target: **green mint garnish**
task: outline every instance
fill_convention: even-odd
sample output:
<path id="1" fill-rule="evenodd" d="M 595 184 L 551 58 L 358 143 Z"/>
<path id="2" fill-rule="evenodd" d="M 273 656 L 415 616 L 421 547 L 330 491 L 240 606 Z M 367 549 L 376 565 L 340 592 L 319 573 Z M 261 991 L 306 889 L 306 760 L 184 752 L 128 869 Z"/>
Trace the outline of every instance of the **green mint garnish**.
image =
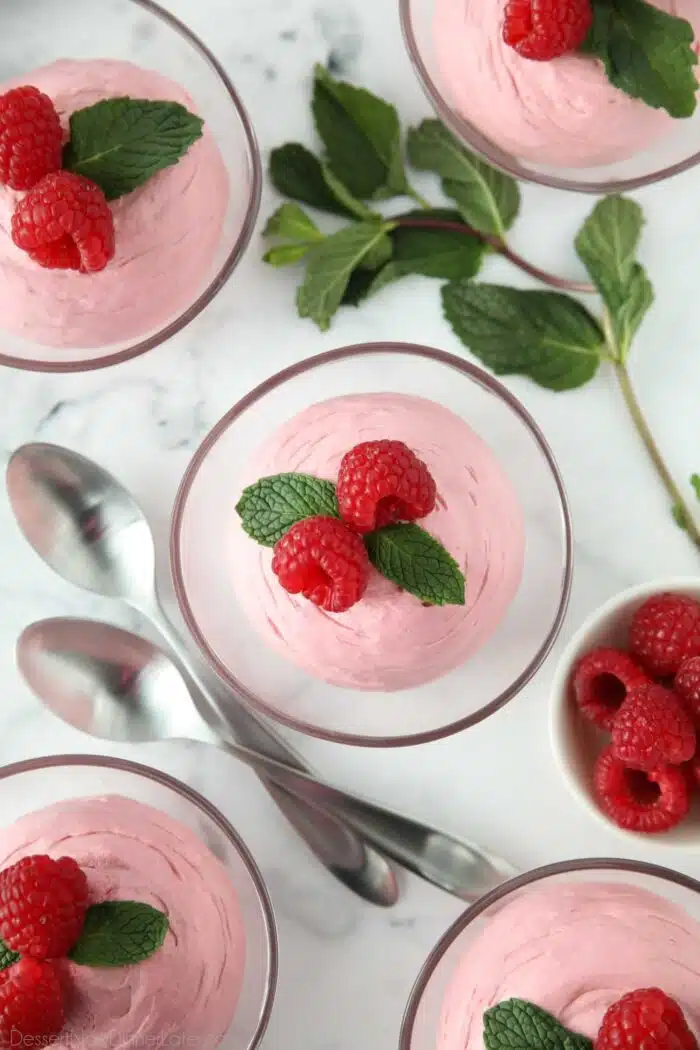
<path id="1" fill-rule="evenodd" d="M 324 167 L 318 158 L 303 145 L 296 143 L 289 143 L 273 150 L 270 155 L 269 172 L 272 184 L 282 195 L 316 208 L 318 210 L 347 217 L 354 215 L 334 195 L 324 174 Z"/>
<path id="2" fill-rule="evenodd" d="M 360 200 L 379 199 L 405 194 L 408 188 L 402 156 L 400 126 L 397 111 L 393 106 L 362 88 L 335 80 L 322 66 L 316 66 L 313 87 L 312 110 L 317 130 L 324 145 L 328 166 L 353 197 Z"/>
<path id="3" fill-rule="evenodd" d="M 19 954 L 13 951 L 0 939 L 0 971 L 4 970 L 18 961 L 20 957 Z"/>
<path id="4" fill-rule="evenodd" d="M 696 497 L 700 502 L 700 474 L 695 473 L 690 476 L 690 483 L 694 491 Z"/>
<path id="5" fill-rule="evenodd" d="M 546 1011 L 529 1002 L 515 998 L 501 1002 L 484 1013 L 484 1044 L 487 1050 L 592 1050 L 593 1044 L 588 1038 L 570 1031 Z"/>
<path id="6" fill-rule="evenodd" d="M 243 492 L 236 507 L 243 528 L 250 537 L 263 546 L 273 547 L 278 541 L 294 524 L 308 517 L 319 515 L 338 517 L 338 507 L 335 492 L 335 485 L 307 474 L 285 473 L 263 478 L 246 488 Z"/>
<path id="7" fill-rule="evenodd" d="M 177 163 L 202 134 L 203 121 L 178 103 L 124 98 L 104 99 L 90 107 L 74 112 L 70 119 L 70 139 L 64 150 L 64 168 L 89 178 L 100 186 L 108 200 L 114 200 L 140 187 L 158 172 Z"/>
<path id="8" fill-rule="evenodd" d="M 457 202 L 464 220 L 476 230 L 483 234 L 503 237 L 517 217 L 520 207 L 520 192 L 517 182 L 511 177 L 494 169 L 464 148 L 440 122 L 434 119 L 428 119 L 409 131 L 407 145 L 409 158 L 414 168 L 434 172 L 440 176 L 444 193 Z"/>
<path id="9" fill-rule="evenodd" d="M 455 560 L 438 541 L 415 523 L 396 523 L 369 534 L 365 538 L 365 543 L 371 562 L 382 575 L 423 602 L 440 606 L 448 604 L 465 605 L 465 578 Z"/>
<path id="10" fill-rule="evenodd" d="M 586 267 L 607 308 L 610 322 L 621 359 L 626 359 L 637 331 L 647 312 L 653 303 L 654 293 L 645 271 L 636 258 L 644 223 L 643 212 L 636 202 L 616 195 L 604 199 L 597 204 L 576 238 L 575 245 L 579 257 Z"/>
<path id="11" fill-rule="evenodd" d="M 665 109 L 673 118 L 688 118 L 695 112 L 698 85 L 695 70 L 698 60 L 694 50 L 694 29 L 687 20 L 665 12 L 646 0 L 593 0 L 593 24 L 581 50 L 600 59 L 612 84 L 631 97 L 641 100 L 652 108 Z"/>
<path id="12" fill-rule="evenodd" d="M 527 291 L 459 279 L 443 287 L 442 293 L 445 316 L 461 340 L 478 358 L 498 375 L 517 374 L 527 376 L 542 386 L 557 391 L 569 390 L 587 383 L 598 369 L 605 345 L 605 337 L 597 320 L 576 300 L 555 292 Z"/>
<path id="13" fill-rule="evenodd" d="M 135 964 L 148 959 L 162 946 L 169 928 L 168 918 L 165 914 L 147 904 L 133 901 L 114 901 L 95 904 L 88 909 L 81 937 L 68 955 L 77 964 L 93 967 L 117 967 Z"/>

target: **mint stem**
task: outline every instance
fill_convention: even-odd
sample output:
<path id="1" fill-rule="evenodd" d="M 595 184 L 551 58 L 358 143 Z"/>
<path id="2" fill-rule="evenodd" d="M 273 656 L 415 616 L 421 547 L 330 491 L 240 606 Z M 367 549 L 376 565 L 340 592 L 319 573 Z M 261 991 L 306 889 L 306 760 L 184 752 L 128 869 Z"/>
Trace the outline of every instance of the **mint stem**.
<path id="1" fill-rule="evenodd" d="M 669 495 L 676 520 L 683 523 L 684 528 L 694 545 L 700 549 L 700 531 L 686 501 L 666 465 L 657 446 L 640 406 L 633 388 L 628 370 L 624 362 L 614 361 L 613 366 L 624 400 L 634 425 L 646 449 L 650 459 Z"/>
<path id="2" fill-rule="evenodd" d="M 465 223 L 446 220 L 408 216 L 399 216 L 392 219 L 395 225 L 410 228 L 420 228 L 451 231 L 474 237 L 490 247 L 524 272 L 533 277 L 542 283 L 558 290 L 576 293 L 594 294 L 597 289 L 590 283 L 574 281 L 551 274 L 537 267 L 512 251 L 503 239 L 497 236 L 483 233 Z"/>

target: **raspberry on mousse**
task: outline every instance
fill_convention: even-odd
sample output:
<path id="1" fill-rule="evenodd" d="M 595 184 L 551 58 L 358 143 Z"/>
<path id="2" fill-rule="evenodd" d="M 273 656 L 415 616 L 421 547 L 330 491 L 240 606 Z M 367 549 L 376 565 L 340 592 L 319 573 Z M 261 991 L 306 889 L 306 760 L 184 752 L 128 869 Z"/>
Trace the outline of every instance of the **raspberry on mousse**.
<path id="1" fill-rule="evenodd" d="M 326 611 L 337 613 L 346 611 L 361 599 L 367 587 L 371 568 L 368 554 L 361 538 L 338 519 L 322 516 L 315 516 L 300 521 L 287 531 L 274 547 L 272 569 L 284 589 L 293 594 L 301 593 L 306 598 Z"/>
<path id="2" fill-rule="evenodd" d="M 58 114 L 51 99 L 33 86 L 20 86 L 0 95 L 0 183 L 16 191 L 25 191 L 31 189 L 45 176 L 60 169 L 62 164 L 63 131 Z"/>
<path id="3" fill-rule="evenodd" d="M 368 533 L 391 523 L 416 521 L 427 516 L 435 508 L 436 484 L 428 468 L 403 442 L 396 440 L 376 440 L 358 444 L 343 457 L 339 468 L 337 484 L 337 498 L 342 519 L 359 532 Z"/>

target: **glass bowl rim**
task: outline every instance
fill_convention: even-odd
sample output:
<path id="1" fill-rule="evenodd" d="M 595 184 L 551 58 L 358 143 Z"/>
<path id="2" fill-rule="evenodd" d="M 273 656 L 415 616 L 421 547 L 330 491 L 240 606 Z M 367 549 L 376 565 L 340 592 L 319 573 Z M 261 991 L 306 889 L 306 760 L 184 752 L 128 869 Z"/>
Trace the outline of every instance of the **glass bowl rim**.
<path id="1" fill-rule="evenodd" d="M 23 371 L 57 374 L 88 372 L 110 367 L 135 358 L 164 344 L 188 326 L 213 300 L 229 279 L 248 247 L 259 214 L 263 179 L 261 155 L 253 125 L 246 109 L 224 67 L 207 45 L 179 18 L 162 7 L 154 0 L 126 0 L 159 19 L 194 49 L 218 77 L 237 113 L 244 133 L 247 158 L 250 164 L 252 177 L 247 206 L 241 229 L 229 253 L 208 285 L 193 303 L 169 324 L 128 348 L 86 360 L 71 359 L 51 361 L 26 358 L 0 352 L 0 365 Z"/>
<path id="2" fill-rule="evenodd" d="M 659 183 L 691 169 L 700 164 L 700 150 L 683 160 L 652 173 L 624 179 L 612 179 L 602 182 L 570 178 L 541 173 L 524 173 L 515 160 L 511 163 L 507 158 L 507 154 L 499 152 L 498 159 L 474 143 L 472 125 L 451 108 L 438 88 L 424 61 L 415 34 L 411 7 L 415 0 L 399 0 L 399 15 L 404 42 L 410 60 L 424 93 L 441 121 L 459 141 L 493 167 L 524 183 L 529 183 L 571 192 L 599 195 L 627 192 Z M 485 138 L 473 127 L 479 138 Z"/>
<path id="3" fill-rule="evenodd" d="M 235 693 L 258 712 L 296 731 L 330 742 L 377 748 L 411 746 L 445 738 L 472 726 L 492 715 L 514 698 L 539 670 L 555 643 L 565 618 L 571 592 L 573 573 L 573 534 L 571 513 L 563 479 L 549 444 L 534 418 L 516 397 L 503 384 L 479 367 L 460 357 L 438 349 L 418 344 L 386 341 L 352 344 L 303 359 L 277 372 L 256 386 L 233 405 L 209 431 L 190 460 L 177 491 L 171 520 L 170 539 L 170 562 L 175 596 L 188 630 L 208 663 Z M 528 430 L 549 468 L 558 496 L 564 535 L 564 558 L 562 588 L 557 610 L 550 629 L 532 658 L 515 680 L 495 698 L 475 712 L 438 728 L 393 737 L 360 735 L 323 729 L 313 724 L 294 719 L 271 707 L 235 678 L 213 650 L 200 628 L 189 601 L 182 564 L 182 526 L 191 490 L 208 454 L 238 417 L 268 394 L 287 382 L 326 364 L 383 353 L 418 357 L 455 370 L 504 403 Z"/>
<path id="4" fill-rule="evenodd" d="M 511 893 L 556 875 L 586 871 L 597 872 L 614 871 L 651 876 L 700 894 L 700 882 L 692 877 L 659 864 L 624 858 L 602 857 L 576 859 L 552 863 L 531 869 L 512 878 L 487 893 L 472 905 L 466 908 L 441 936 L 426 958 L 412 987 L 402 1019 L 397 1050 L 410 1050 L 416 1018 L 423 996 L 434 973 L 446 954 L 468 926 L 494 904 L 508 897 Z"/>
<path id="5" fill-rule="evenodd" d="M 265 1034 L 272 1012 L 278 980 L 279 962 L 278 935 L 272 902 L 260 870 L 250 850 L 233 826 L 215 805 L 195 789 L 177 778 L 157 768 L 142 763 L 116 757 L 91 754 L 58 754 L 27 759 L 0 766 L 0 782 L 22 774 L 50 769 L 73 768 L 104 768 L 129 774 L 155 783 L 170 790 L 198 809 L 215 824 L 237 852 L 251 879 L 263 914 L 269 958 L 269 970 L 266 982 L 263 1005 L 257 1025 L 247 1050 L 256 1050 Z"/>

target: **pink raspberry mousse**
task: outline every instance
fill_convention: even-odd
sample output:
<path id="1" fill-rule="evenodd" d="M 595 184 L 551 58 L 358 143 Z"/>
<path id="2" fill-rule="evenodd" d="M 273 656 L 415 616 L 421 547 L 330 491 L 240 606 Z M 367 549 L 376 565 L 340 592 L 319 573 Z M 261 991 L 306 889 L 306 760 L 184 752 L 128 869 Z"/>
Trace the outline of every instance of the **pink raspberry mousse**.
<path id="1" fill-rule="evenodd" d="M 220 245 L 230 194 L 228 175 L 221 152 L 205 123 L 204 134 L 175 165 L 155 175 L 146 184 L 112 203 L 117 253 L 104 271 L 92 275 L 42 268 L 11 242 L 11 217 L 19 194 L 0 185 L 0 328 L 37 344 L 61 348 L 93 348 L 119 344 L 159 330 L 195 301 L 212 275 Z M 178 102 L 194 113 L 196 107 L 182 87 L 154 72 L 119 60 L 63 60 L 0 85 L 0 93 L 25 83 L 37 87 L 52 99 L 67 130 L 70 113 L 107 98 L 120 96 Z"/>
<path id="2" fill-rule="evenodd" d="M 436 1050 L 483 1050 L 483 1015 L 486 1010 L 507 998 L 522 998 L 545 1009 L 571 1030 L 594 1039 L 607 1008 L 626 993 L 641 988 L 658 987 L 679 1003 L 692 1030 L 700 1031 L 700 924 L 680 907 L 647 890 L 623 883 L 579 882 L 523 890 L 505 903 L 466 950 L 446 991 Z"/>
<path id="3" fill-rule="evenodd" d="M 426 606 L 373 570 L 365 596 L 346 613 L 328 614 L 301 596 L 286 593 L 271 570 L 272 552 L 246 536 L 236 515 L 232 531 L 231 564 L 236 596 L 248 617 L 269 646 L 317 678 L 339 686 L 365 690 L 397 691 L 427 683 L 458 667 L 492 636 L 506 613 L 521 581 L 524 553 L 524 517 L 512 485 L 488 447 L 464 421 L 440 404 L 418 397 L 387 393 L 374 393 L 334 398 L 307 408 L 277 430 L 254 457 L 241 488 L 262 477 L 287 472 L 305 473 L 335 482 L 342 456 L 359 442 L 386 439 L 402 440 L 428 466 L 437 485 L 437 508 L 418 524 L 441 542 L 466 574 L 466 605 Z"/>
<path id="4" fill-rule="evenodd" d="M 502 25 L 505 0 L 435 0 L 434 45 L 441 89 L 448 104 L 502 150 L 514 157 L 542 165 L 569 168 L 595 167 L 630 158 L 672 131 L 678 122 L 664 112 L 633 99 L 611 85 L 601 64 L 596 58 L 572 53 L 545 63 L 526 59 L 502 41 Z M 700 36 L 700 8 L 695 0 L 653 0 L 659 8 L 688 20 Z"/>
<path id="5" fill-rule="evenodd" d="M 93 968 L 62 961 L 67 970 L 66 1027 L 52 1043 L 78 1050 L 94 1050 L 95 1046 L 121 1050 L 136 1046 L 188 1046 L 211 1050 L 218 1046 L 231 1025 L 243 980 L 245 961 L 245 937 L 240 907 L 233 885 L 223 865 L 190 829 L 157 810 L 124 797 L 108 796 L 64 801 L 27 815 L 0 833 L 0 869 L 30 854 L 71 855 L 87 874 L 91 903 L 109 900 L 143 901 L 167 914 L 170 928 L 162 947 L 148 959 L 135 965 L 115 968 Z"/>

